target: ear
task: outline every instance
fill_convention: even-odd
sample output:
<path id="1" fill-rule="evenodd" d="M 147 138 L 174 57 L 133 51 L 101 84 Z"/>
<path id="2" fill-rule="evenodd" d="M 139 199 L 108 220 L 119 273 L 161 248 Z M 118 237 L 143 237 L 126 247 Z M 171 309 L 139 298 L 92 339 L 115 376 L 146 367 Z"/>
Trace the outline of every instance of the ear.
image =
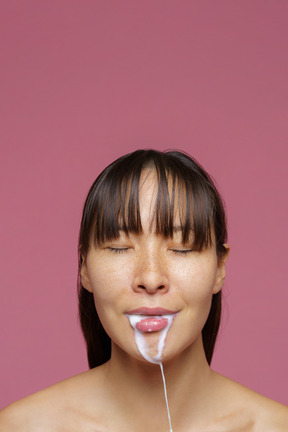
<path id="1" fill-rule="evenodd" d="M 225 265 L 228 258 L 230 252 L 230 248 L 228 244 L 223 244 L 223 245 L 226 250 L 224 254 L 220 257 L 218 259 L 218 266 L 216 278 L 213 290 L 213 294 L 215 294 L 219 292 L 222 288 L 225 280 L 226 272 Z"/>
<path id="2" fill-rule="evenodd" d="M 82 257 L 82 261 L 80 273 L 81 283 L 84 288 L 91 293 L 93 292 L 92 288 L 91 287 L 89 278 L 87 270 L 86 260 L 84 256 L 82 254 L 81 259 Z"/>

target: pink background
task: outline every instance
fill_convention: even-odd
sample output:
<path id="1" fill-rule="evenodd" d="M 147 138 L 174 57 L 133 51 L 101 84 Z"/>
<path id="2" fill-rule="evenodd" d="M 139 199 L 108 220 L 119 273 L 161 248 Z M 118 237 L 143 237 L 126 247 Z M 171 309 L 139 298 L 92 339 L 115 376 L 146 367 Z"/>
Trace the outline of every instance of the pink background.
<path id="1" fill-rule="evenodd" d="M 194 1 L 174 0 L 117 1 L 77 0 L 2 0 L 0 8 L 1 85 L 1 210 L 0 239 L 1 243 L 0 358 L 0 407 L 86 369 L 86 355 L 77 319 L 76 283 L 77 261 L 76 253 L 78 230 L 83 202 L 92 181 L 107 164 L 122 154 L 144 147 L 183 149 L 196 157 L 215 178 L 224 197 L 228 211 L 231 252 L 224 295 L 224 316 L 213 365 L 214 369 L 274 399 L 287 404 L 288 351 L 287 334 L 288 323 L 287 254 L 288 237 L 287 220 L 287 151 L 288 4 L 286 0 L 204 0 Z"/>

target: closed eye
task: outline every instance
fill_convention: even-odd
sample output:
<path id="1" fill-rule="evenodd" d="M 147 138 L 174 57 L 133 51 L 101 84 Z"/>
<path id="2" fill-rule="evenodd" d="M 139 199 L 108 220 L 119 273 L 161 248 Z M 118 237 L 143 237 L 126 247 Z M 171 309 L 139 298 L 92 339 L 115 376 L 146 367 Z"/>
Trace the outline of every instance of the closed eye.
<path id="1" fill-rule="evenodd" d="M 125 247 L 107 247 L 108 250 L 113 253 L 119 253 L 117 254 L 123 253 L 131 248 Z"/>
<path id="2" fill-rule="evenodd" d="M 175 254 L 182 255 L 186 255 L 195 251 L 192 249 L 172 249 L 172 250 Z"/>

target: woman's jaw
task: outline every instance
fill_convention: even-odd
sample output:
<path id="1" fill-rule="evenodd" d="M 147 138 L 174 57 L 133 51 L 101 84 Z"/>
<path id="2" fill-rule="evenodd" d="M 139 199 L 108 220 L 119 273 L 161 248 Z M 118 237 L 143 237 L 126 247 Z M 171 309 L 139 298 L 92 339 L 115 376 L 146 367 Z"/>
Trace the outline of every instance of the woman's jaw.
<path id="1" fill-rule="evenodd" d="M 138 314 L 127 314 L 130 324 L 134 330 L 135 334 L 135 342 L 139 352 L 143 358 L 151 363 L 155 363 L 160 364 L 162 360 L 163 351 L 167 334 L 173 322 L 176 313 L 152 315 L 142 315 L 143 310 L 138 310 Z M 147 333 L 152 333 L 157 334 L 158 340 L 157 349 L 154 340 L 152 346 L 147 339 Z M 158 313 L 163 313 L 163 311 L 157 310 Z M 151 310 L 147 312 L 153 312 Z"/>

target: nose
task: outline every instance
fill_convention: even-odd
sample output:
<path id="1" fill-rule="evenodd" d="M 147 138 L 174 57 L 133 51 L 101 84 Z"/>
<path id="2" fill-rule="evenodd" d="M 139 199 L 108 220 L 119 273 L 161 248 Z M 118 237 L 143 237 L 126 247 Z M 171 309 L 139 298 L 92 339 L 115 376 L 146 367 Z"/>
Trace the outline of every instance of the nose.
<path id="1" fill-rule="evenodd" d="M 168 282 L 167 269 L 167 265 L 164 258 L 158 253 L 152 252 L 154 253 L 149 253 L 143 254 L 139 257 L 137 262 L 133 284 L 133 290 L 136 292 L 145 292 L 151 295 L 159 293 L 165 294 L 169 289 Z"/>

